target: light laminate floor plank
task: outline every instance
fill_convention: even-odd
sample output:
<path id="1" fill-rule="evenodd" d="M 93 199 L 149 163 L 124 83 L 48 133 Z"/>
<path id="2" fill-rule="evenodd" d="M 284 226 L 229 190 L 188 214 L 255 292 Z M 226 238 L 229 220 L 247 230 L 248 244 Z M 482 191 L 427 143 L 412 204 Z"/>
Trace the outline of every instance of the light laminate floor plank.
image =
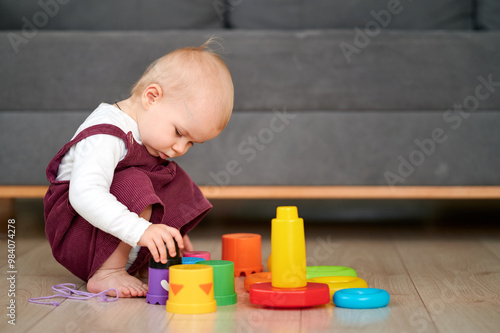
<path id="1" fill-rule="evenodd" d="M 500 239 L 485 238 L 487 239 L 482 239 L 482 243 L 493 253 L 500 259 Z"/>
<path id="2" fill-rule="evenodd" d="M 440 332 L 496 332 L 500 326 L 500 259 L 493 254 L 476 239 L 451 239 L 447 237 L 441 239 L 397 241 L 397 246 L 414 284 L 427 309 L 431 316 L 432 321 L 418 315 L 413 315 L 414 328 L 418 331 L 426 332 L 428 327 L 436 325 Z"/>
<path id="3" fill-rule="evenodd" d="M 28 303 L 29 299 L 35 297 L 46 296 L 54 294 L 51 288 L 54 285 L 62 283 L 73 283 L 77 286 L 81 286 L 84 282 L 73 276 L 54 260 L 51 253 L 49 245 L 45 239 L 39 238 L 37 239 L 19 239 L 15 242 L 22 251 L 17 252 L 16 258 L 15 291 L 16 313 L 16 328 L 19 332 L 28 331 L 30 327 L 37 325 L 40 321 L 54 310 L 54 306 L 49 306 L 37 305 Z M 8 304 L 11 298 L 6 292 L 0 295 L 0 304 Z M 9 281 L 3 278 L 0 282 L 0 290 L 9 290 Z M 0 331 L 11 326 L 5 321 L 0 321 Z M 65 302 L 65 299 L 57 299 L 61 303 Z M 6 269 L 4 265 L 2 269 Z"/>
<path id="4" fill-rule="evenodd" d="M 83 291 L 87 286 L 68 272 L 53 259 L 47 242 L 42 236 L 38 239 L 17 239 L 19 250 L 16 262 L 18 270 L 16 289 L 17 317 L 16 332 L 220 332 L 399 332 L 495 332 L 500 325 L 500 302 L 498 296 L 500 289 L 500 238 L 495 233 L 485 237 L 469 233 L 441 234 L 437 232 L 403 232 L 397 228 L 371 227 L 357 228 L 322 225 L 311 226 L 306 223 L 307 260 L 309 265 L 342 265 L 354 268 L 369 286 L 388 290 L 391 295 L 391 302 L 388 307 L 370 310 L 355 310 L 336 308 L 332 304 L 304 309 L 270 309 L 250 304 L 248 293 L 244 290 L 242 277 L 235 278 L 238 304 L 218 308 L 216 313 L 197 315 L 182 315 L 165 312 L 165 307 L 148 305 L 144 299 L 121 299 L 115 302 L 104 303 L 94 299 L 85 301 L 65 300 L 57 307 L 27 303 L 30 297 L 52 295 L 51 285 L 72 281 Z M 223 226 L 213 228 L 201 227 L 190 236 L 196 249 L 210 251 L 214 260 L 221 257 L 221 234 L 232 232 L 244 232 L 246 227 L 237 225 Z M 265 268 L 270 249 L 270 225 L 248 226 L 247 231 L 262 234 L 262 260 Z M 14 331 L 4 320 L 0 324 L 0 332 Z M 0 296 L 2 306 L 8 302 L 7 294 Z M 4 291 L 7 286 L 5 279 L 0 285 Z"/>

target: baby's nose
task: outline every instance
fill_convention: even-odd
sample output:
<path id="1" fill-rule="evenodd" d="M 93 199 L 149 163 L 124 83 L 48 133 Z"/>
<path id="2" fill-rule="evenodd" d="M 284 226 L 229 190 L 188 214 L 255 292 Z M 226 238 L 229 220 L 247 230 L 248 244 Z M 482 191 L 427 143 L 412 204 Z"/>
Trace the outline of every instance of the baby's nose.
<path id="1" fill-rule="evenodd" d="M 172 148 L 176 153 L 176 157 L 184 155 L 188 150 L 190 146 L 191 145 L 185 144 L 187 143 L 177 142 Z"/>

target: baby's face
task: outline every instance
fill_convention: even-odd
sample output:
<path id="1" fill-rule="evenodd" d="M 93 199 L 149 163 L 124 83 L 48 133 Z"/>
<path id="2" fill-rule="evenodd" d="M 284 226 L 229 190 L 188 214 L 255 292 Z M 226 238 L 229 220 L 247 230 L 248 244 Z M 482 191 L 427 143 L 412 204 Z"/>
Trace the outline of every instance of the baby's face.
<path id="1" fill-rule="evenodd" d="M 160 157 L 164 159 L 178 157 L 186 153 L 190 147 L 197 143 L 202 143 L 215 137 L 220 134 L 221 130 L 217 128 L 216 123 L 214 120 L 217 110 L 213 110 L 209 107 L 210 103 L 205 103 L 202 101 L 191 101 L 187 100 L 175 101 L 165 97 L 153 105 L 147 110 L 143 111 L 142 115 L 138 120 L 138 124 L 141 137 L 143 144 L 151 155 L 156 157 Z"/>

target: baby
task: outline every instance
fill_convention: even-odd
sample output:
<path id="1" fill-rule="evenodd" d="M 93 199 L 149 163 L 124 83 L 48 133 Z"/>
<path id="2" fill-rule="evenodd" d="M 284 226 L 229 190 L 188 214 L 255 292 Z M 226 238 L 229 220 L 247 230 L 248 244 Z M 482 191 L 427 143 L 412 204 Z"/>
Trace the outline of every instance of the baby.
<path id="1" fill-rule="evenodd" d="M 215 41 L 211 38 L 201 46 L 178 49 L 154 61 L 134 86 L 130 97 L 113 105 L 102 103 L 80 126 L 72 140 L 63 147 L 47 167 L 47 177 L 51 184 L 44 200 L 46 227 L 46 234 L 56 260 L 78 277 L 88 282 L 87 289 L 96 293 L 112 288 L 117 289 L 120 297 L 145 297 L 148 287 L 135 274 L 146 269 L 150 254 L 157 261 L 167 261 L 166 247 L 170 255 L 175 255 L 174 239 L 182 250 L 193 250 L 192 246 L 186 234 L 204 217 L 212 207 L 186 173 L 171 159 L 183 155 L 195 144 L 200 144 L 219 135 L 228 122 L 232 111 L 234 90 L 230 74 L 224 63 L 210 47 Z"/>

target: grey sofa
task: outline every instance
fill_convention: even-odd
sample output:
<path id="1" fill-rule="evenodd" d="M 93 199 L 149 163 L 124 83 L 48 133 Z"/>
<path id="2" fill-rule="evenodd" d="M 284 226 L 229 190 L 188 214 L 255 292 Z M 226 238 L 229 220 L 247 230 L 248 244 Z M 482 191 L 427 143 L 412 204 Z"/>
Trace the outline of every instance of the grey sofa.
<path id="1" fill-rule="evenodd" d="M 331 1 L 273 0 L 107 1 L 47 0 L 36 1 L 0 0 L 0 185 L 46 185 L 45 168 L 49 161 L 91 111 L 101 102 L 112 102 L 127 97 L 130 87 L 152 60 L 179 47 L 200 44 L 213 35 L 223 38 L 222 55 L 231 71 L 235 87 L 234 113 L 228 126 L 218 138 L 194 148 L 177 162 L 201 185 L 500 185 L 500 2 L 493 0 L 445 0 L 439 1 L 381 0 Z"/>

